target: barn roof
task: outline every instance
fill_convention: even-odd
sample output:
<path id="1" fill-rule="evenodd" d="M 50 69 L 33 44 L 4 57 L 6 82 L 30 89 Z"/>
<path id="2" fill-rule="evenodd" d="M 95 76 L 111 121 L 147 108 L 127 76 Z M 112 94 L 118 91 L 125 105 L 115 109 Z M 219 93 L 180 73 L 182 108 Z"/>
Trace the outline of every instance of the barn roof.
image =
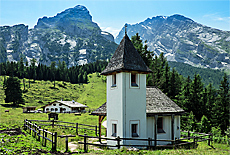
<path id="1" fill-rule="evenodd" d="M 101 72 L 102 75 L 106 75 L 110 74 L 114 72 L 127 71 L 136 71 L 146 73 L 152 72 L 147 66 L 133 45 L 133 44 L 127 35 L 126 33 L 119 45 L 111 59 L 104 71 Z"/>
<path id="2" fill-rule="evenodd" d="M 174 102 L 168 97 L 159 89 L 156 87 L 147 87 L 146 90 L 146 110 L 147 116 L 151 116 L 157 114 L 180 114 L 184 113 L 184 110 L 182 109 Z M 90 114 L 94 115 L 106 115 L 106 103 L 105 103 L 97 109 Z"/>
<path id="3" fill-rule="evenodd" d="M 59 100 L 52 102 L 42 107 L 44 107 L 48 106 L 54 103 L 60 103 L 69 107 L 85 107 L 86 109 L 87 106 L 82 104 L 75 101 L 57 101 Z"/>

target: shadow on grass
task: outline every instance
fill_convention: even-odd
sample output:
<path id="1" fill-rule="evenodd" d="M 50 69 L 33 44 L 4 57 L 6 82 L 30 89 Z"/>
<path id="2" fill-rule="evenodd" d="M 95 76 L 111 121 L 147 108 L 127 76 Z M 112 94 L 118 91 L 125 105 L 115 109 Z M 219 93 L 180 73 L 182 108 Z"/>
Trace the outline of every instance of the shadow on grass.
<path id="1" fill-rule="evenodd" d="M 67 87 L 63 86 L 67 84 L 61 85 L 63 84 L 58 84 L 58 86 L 63 88 L 66 89 L 67 89 Z"/>
<path id="2" fill-rule="evenodd" d="M 58 88 L 54 87 L 49 87 L 50 89 L 54 89 L 59 90 Z"/>
<path id="3" fill-rule="evenodd" d="M 20 108 L 24 106 L 12 104 L 0 104 L 2 106 L 8 108 Z"/>

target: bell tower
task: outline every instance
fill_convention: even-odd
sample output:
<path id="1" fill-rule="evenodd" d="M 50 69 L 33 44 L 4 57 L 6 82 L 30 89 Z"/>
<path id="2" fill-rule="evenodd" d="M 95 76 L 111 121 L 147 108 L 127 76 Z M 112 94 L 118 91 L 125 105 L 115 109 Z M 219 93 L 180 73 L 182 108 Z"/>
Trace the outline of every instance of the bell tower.
<path id="1" fill-rule="evenodd" d="M 146 65 L 143 60 L 139 54 L 136 50 L 126 33 L 119 45 L 107 66 L 105 70 L 100 74 L 107 76 L 107 137 L 114 138 L 119 136 L 121 138 L 146 138 L 146 81 L 146 74 L 152 72 Z M 137 141 L 132 141 L 121 141 L 121 144 L 127 145 L 137 143 Z M 115 141 L 108 141 L 108 144 L 115 144 Z"/>

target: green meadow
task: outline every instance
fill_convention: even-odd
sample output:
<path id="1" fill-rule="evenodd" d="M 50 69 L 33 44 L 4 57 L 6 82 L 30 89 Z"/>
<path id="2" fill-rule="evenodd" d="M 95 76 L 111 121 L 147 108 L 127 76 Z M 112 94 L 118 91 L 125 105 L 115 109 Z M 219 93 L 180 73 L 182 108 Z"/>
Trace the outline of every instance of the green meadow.
<path id="1" fill-rule="evenodd" d="M 29 89 L 29 80 L 26 78 L 26 89 L 23 94 L 23 98 L 25 99 L 25 104 L 18 107 L 12 107 L 10 103 L 4 103 L 3 76 L 0 76 L 0 132 L 7 129 L 20 128 L 25 134 L 10 136 L 5 133 L 0 133 L 0 154 L 50 154 L 51 145 L 48 142 L 48 147 L 43 147 L 40 142 L 37 141 L 25 131 L 23 129 L 23 122 L 25 119 L 40 120 L 48 120 L 48 117 L 46 113 L 23 113 L 22 107 L 27 106 L 36 106 L 38 110 L 43 106 L 55 100 L 74 100 L 80 103 L 87 105 L 91 111 L 97 108 L 105 102 L 106 102 L 106 88 L 105 77 L 95 73 L 88 75 L 88 84 L 72 84 L 67 82 L 57 81 L 54 89 L 53 82 L 47 81 L 35 81 L 31 80 Z M 212 143 L 215 149 L 208 146 L 206 142 L 200 142 L 196 149 L 172 149 L 148 151 L 149 150 L 129 151 L 124 148 L 117 150 L 111 150 L 107 149 L 99 150 L 89 149 L 89 154 L 158 154 L 156 155 L 165 154 L 207 154 L 205 155 L 214 154 L 230 154 L 230 149 L 228 144 Z M 76 123 L 94 125 L 98 125 L 98 117 L 96 116 L 88 115 L 91 113 L 84 113 L 80 116 L 76 116 L 73 114 L 59 114 L 59 121 L 71 122 Z M 76 134 L 74 130 L 56 127 L 53 128 L 50 126 L 45 128 L 52 132 L 58 132 L 58 135 L 69 134 Z M 58 143 L 57 148 L 59 152 L 64 152 L 65 148 L 65 142 L 64 138 L 58 138 Z M 77 137 L 69 138 L 69 141 L 76 142 L 83 139 Z M 82 146 L 79 146 L 75 151 L 83 153 Z M 81 131 L 83 133 L 94 134 L 86 131 Z M 105 135 L 105 131 L 102 129 L 102 135 Z M 23 84 L 21 79 L 21 87 L 23 90 Z M 9 113 L 4 111 L 9 109 Z M 2 140 L 6 140 L 3 144 Z"/>

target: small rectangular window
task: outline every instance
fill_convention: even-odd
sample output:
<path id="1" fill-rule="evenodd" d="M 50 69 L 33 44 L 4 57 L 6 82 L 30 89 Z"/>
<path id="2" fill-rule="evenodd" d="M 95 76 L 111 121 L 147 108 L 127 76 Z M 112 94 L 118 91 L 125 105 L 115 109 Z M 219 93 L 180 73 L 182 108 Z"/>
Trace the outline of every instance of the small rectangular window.
<path id="1" fill-rule="evenodd" d="M 132 133 L 132 137 L 139 137 L 138 132 L 137 134 L 138 124 L 132 124 L 131 127 Z"/>
<path id="2" fill-rule="evenodd" d="M 131 86 L 136 87 L 138 87 L 137 80 L 137 74 L 131 73 Z"/>
<path id="3" fill-rule="evenodd" d="M 113 75 L 112 76 L 112 87 L 116 87 L 116 74 L 115 74 Z"/>
<path id="4" fill-rule="evenodd" d="M 163 129 L 163 118 L 161 117 L 157 119 L 157 133 L 165 133 L 165 131 Z"/>
<path id="5" fill-rule="evenodd" d="M 117 135 L 117 124 L 112 124 L 112 136 L 116 137 Z"/>

